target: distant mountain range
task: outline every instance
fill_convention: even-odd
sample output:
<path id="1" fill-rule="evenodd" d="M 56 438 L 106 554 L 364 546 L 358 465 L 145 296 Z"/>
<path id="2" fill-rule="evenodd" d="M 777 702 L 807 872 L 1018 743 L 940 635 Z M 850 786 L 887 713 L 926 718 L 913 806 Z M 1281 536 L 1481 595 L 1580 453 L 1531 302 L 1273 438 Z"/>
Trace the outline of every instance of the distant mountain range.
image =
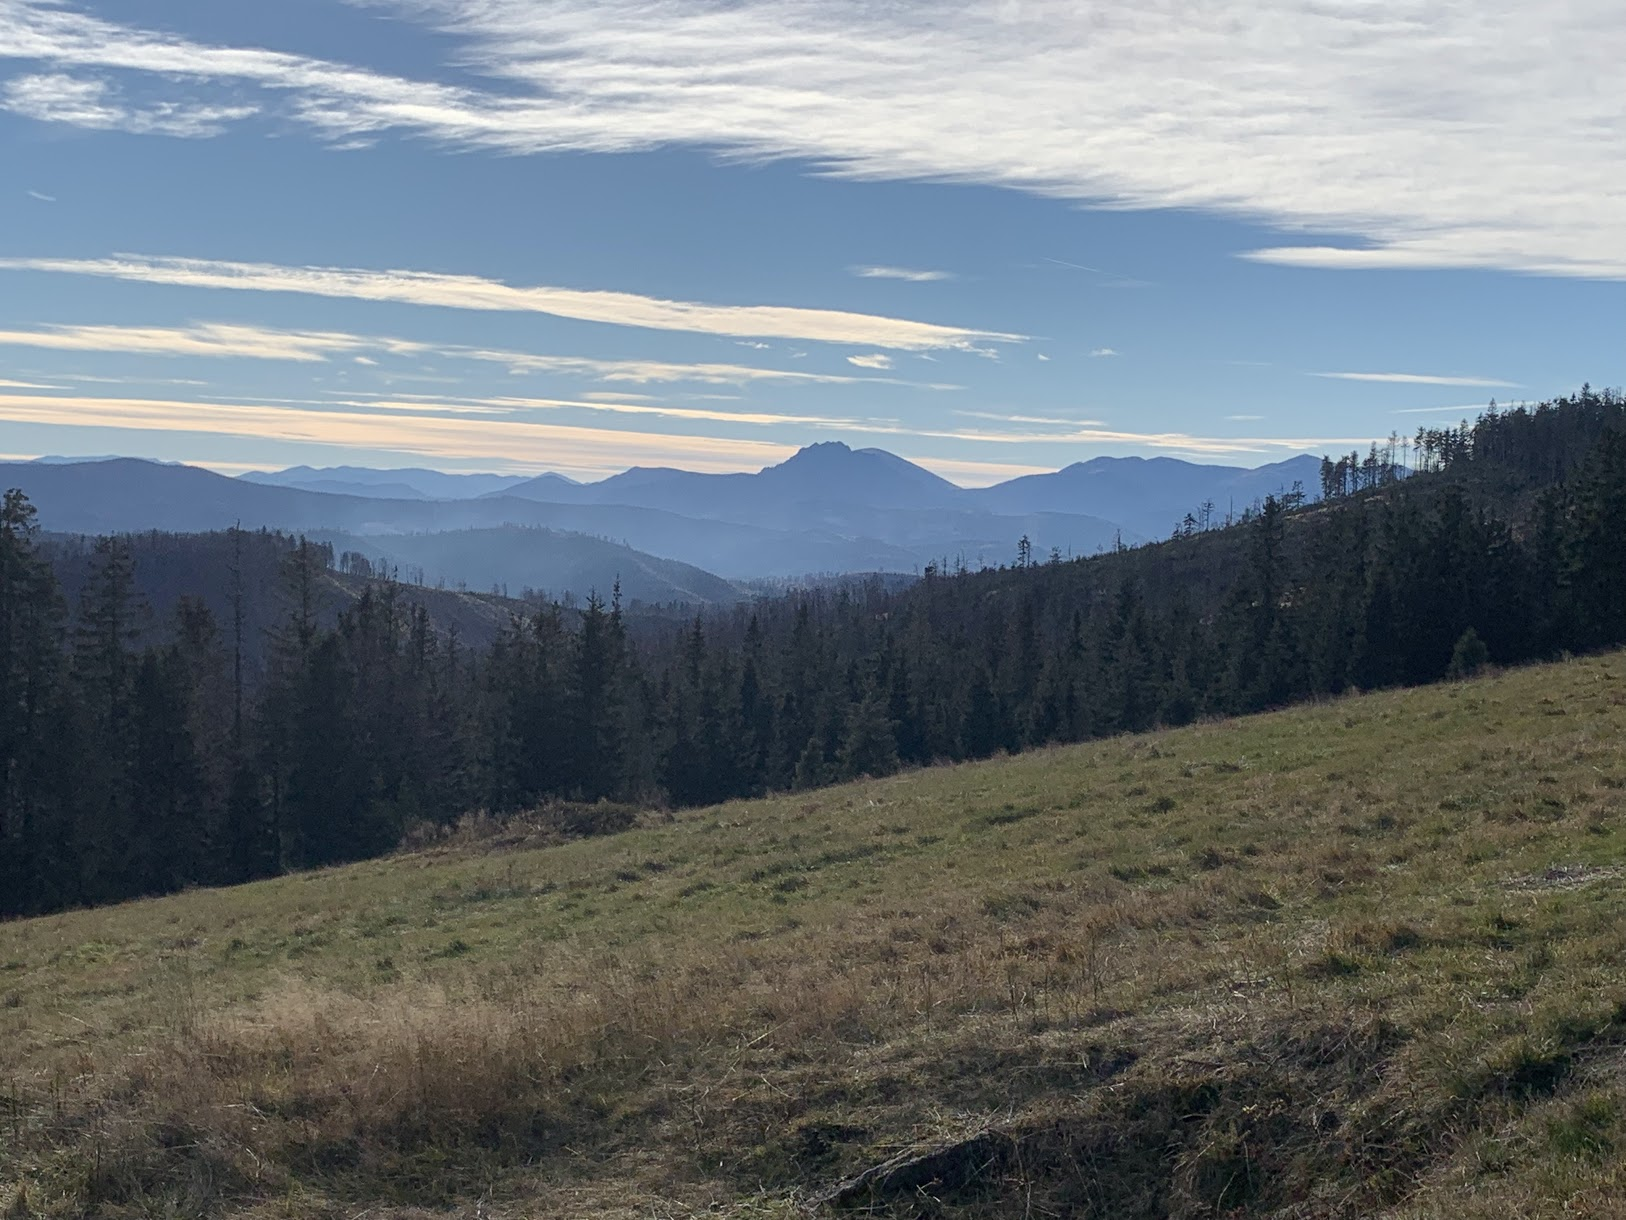
<path id="1" fill-rule="evenodd" d="M 1195 515 L 1204 504 L 1212 504 L 1216 523 L 1269 495 L 1279 495 L 1301 485 L 1307 500 L 1320 499 L 1320 458 L 1304 455 L 1254 469 L 1198 464 L 1172 458 L 1102 457 L 1078 463 L 1053 473 L 1028 476 L 965 493 L 987 511 L 1003 514 L 1040 513 L 1081 513 L 1109 517 L 1127 529 L 1150 538 L 1167 537 L 1189 512 Z"/>
<path id="2" fill-rule="evenodd" d="M 1204 465 L 1168 458 L 1098 458 L 1052 473 L 1022 477 L 988 488 L 964 489 L 882 449 L 853 450 L 836 441 L 806 447 L 787 461 L 754 474 L 701 474 L 665 468 L 635 468 L 596 483 L 569 485 L 550 475 L 507 488 L 500 494 L 554 503 L 637 506 L 702 518 L 793 529 L 811 527 L 875 538 L 929 558 L 968 552 L 968 559 L 1003 559 L 1025 533 L 1037 548 L 1085 554 L 1110 544 L 1118 535 L 1131 542 L 1167 536 L 1188 512 L 1195 515 L 1205 502 L 1214 505 L 1215 520 L 1301 483 L 1309 499 L 1319 493 L 1320 459 L 1305 455 L 1255 469 Z"/>
<path id="3" fill-rule="evenodd" d="M 550 474 L 506 489 L 506 494 L 553 502 L 585 504 L 616 504 L 656 508 L 702 518 L 761 521 L 766 510 L 779 521 L 797 521 L 807 509 L 927 510 L 956 505 L 965 491 L 937 475 L 880 449 L 853 450 L 838 441 L 807 446 L 786 461 L 756 473 L 704 474 L 668 468 L 635 467 L 596 483 L 566 485 Z"/>
<path id="4" fill-rule="evenodd" d="M 384 470 L 347 466 L 324 468 L 299 466 L 276 472 L 251 472 L 240 476 L 244 481 L 327 493 L 389 499 L 463 499 L 498 493 L 515 485 L 532 481 L 526 477 L 491 474 L 453 474 L 418 468 Z M 573 484 L 574 480 L 554 474 L 541 476 Z"/>
<path id="5" fill-rule="evenodd" d="M 934 561 L 963 562 L 970 567 L 1011 562 L 1024 535 L 1037 553 L 1084 554 L 1165 535 L 1207 502 L 1218 521 L 1265 496 L 1301 484 L 1311 499 L 1319 489 L 1319 459 L 1307 455 L 1257 469 L 1202 465 L 1168 458 L 1102 458 L 987 488 L 965 489 L 888 452 L 831 442 L 807 447 L 783 463 L 753 474 L 704 474 L 664 468 L 635 468 L 595 483 L 577 483 L 563 476 L 446 475 L 436 471 L 306 467 L 233 479 L 197 468 L 126 459 L 0 465 L 0 487 L 22 487 L 36 503 L 45 528 L 70 533 L 215 530 L 233 525 L 307 532 L 403 569 L 416 569 L 429 584 L 542 589 L 556 595 L 608 589 L 619 574 L 629 600 L 713 602 L 738 596 L 738 581 L 859 572 L 916 572 Z"/>

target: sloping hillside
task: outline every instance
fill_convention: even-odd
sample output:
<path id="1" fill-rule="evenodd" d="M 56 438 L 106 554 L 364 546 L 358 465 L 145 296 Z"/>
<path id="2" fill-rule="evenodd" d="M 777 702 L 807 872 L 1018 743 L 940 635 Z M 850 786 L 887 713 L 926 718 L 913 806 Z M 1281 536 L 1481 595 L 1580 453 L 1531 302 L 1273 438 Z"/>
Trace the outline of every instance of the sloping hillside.
<path id="1" fill-rule="evenodd" d="M 1610 1216 L 1626 1201 L 1626 756 L 1626 655 L 1616 654 L 1461 684 L 1351 698 L 1304 709 L 687 813 L 604 838 L 567 839 L 582 817 L 546 817 L 501 831 L 472 822 L 458 842 L 342 870 L 0 927 L 0 1214 L 19 1216 L 780 1216 L 854 1213 L 902 1216 Z"/>
<path id="2" fill-rule="evenodd" d="M 165 639 L 170 637 L 177 607 L 184 596 L 198 598 L 224 630 L 233 622 L 233 566 L 241 572 L 245 643 L 250 659 L 257 658 L 276 631 L 285 624 L 292 602 L 283 568 L 298 541 L 289 536 L 261 531 L 244 531 L 235 539 L 230 531 L 196 534 L 141 533 L 122 539 L 132 559 L 135 591 L 147 613 L 142 618 L 147 635 Z M 403 603 L 425 608 L 437 632 L 454 632 L 465 646 L 486 647 L 526 606 L 521 602 L 477 591 L 469 592 L 407 583 L 397 588 Z M 68 606 L 75 607 L 96 564 L 94 539 L 58 535 L 45 537 L 44 552 L 62 586 Z M 336 570 L 323 569 L 314 603 L 320 621 L 329 625 L 352 606 L 373 581 Z"/>
<path id="3" fill-rule="evenodd" d="M 743 597 L 738 587 L 692 565 L 659 558 L 604 539 L 534 527 L 511 526 L 493 529 L 448 531 L 439 533 L 366 536 L 319 531 L 315 536 L 332 544 L 337 552 L 352 551 L 368 556 L 381 570 L 421 571 L 452 584 L 481 590 L 501 588 L 516 596 L 528 589 L 560 598 L 570 595 L 583 602 L 594 591 L 607 600 L 617 581 L 627 603 L 706 605 L 735 603 Z"/>

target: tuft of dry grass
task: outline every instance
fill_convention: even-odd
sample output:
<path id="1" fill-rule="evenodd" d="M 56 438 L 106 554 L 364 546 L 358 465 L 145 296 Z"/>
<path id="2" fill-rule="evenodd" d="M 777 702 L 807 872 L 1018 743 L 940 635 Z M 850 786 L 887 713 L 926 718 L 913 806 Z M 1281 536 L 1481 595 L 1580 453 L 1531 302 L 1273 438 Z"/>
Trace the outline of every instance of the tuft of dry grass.
<path id="1" fill-rule="evenodd" d="M 624 832 L 595 838 L 599 814 L 551 810 L 513 833 L 474 819 L 457 835 L 411 855 L 245 887 L 0 926 L 0 1216 L 322 1217 L 452 1215 L 786 1216 L 855 1206 L 897 1216 L 1447 1216 L 1620 1214 L 1626 1129 L 1626 755 L 1626 657 L 1615 655 L 1405 692 L 657 818 L 601 809 Z"/>

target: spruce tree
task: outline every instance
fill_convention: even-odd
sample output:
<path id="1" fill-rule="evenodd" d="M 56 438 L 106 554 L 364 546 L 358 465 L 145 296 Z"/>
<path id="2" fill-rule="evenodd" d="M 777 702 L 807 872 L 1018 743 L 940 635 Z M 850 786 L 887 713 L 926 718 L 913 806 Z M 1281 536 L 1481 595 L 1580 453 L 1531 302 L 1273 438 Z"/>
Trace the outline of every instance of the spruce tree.
<path id="1" fill-rule="evenodd" d="M 21 491 L 10 490 L 0 504 L 0 917 L 42 909 L 46 891 L 58 887 L 46 876 L 49 870 L 65 871 L 67 861 L 49 859 L 46 850 L 52 816 L 60 822 L 64 810 L 52 807 L 50 773 L 70 758 L 72 747 L 61 718 L 52 716 L 57 706 L 63 612 L 61 595 L 52 572 L 39 554 L 37 512 Z"/>

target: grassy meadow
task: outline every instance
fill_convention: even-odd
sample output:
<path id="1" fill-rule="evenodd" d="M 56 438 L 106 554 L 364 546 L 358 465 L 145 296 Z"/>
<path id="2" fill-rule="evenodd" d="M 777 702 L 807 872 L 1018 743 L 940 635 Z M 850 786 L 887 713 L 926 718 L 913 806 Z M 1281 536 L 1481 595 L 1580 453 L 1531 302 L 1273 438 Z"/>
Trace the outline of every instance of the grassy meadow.
<path id="1" fill-rule="evenodd" d="M 1279 713 L 641 820 L 624 834 L 560 842 L 472 819 L 456 837 L 412 854 L 255 885 L 0 925 L 0 1218 L 41 1217 L 785 1217 L 805 1215 L 1190 1217 L 1226 1215 L 1444 1217 L 1626 1216 L 1626 655 L 1612 654 L 1422 690 L 1361 696 Z"/>

